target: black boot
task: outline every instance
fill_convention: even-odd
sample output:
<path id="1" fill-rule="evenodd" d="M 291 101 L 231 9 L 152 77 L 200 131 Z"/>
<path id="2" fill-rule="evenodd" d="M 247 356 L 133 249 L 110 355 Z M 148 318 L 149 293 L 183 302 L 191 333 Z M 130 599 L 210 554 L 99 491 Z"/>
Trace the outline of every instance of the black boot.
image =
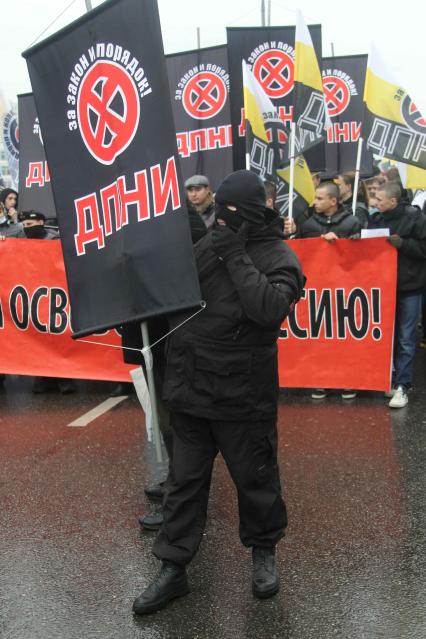
<path id="1" fill-rule="evenodd" d="M 151 531 L 155 531 L 159 530 L 164 520 L 163 512 L 164 511 L 160 510 L 143 516 L 140 516 L 138 520 L 140 525 L 142 529 Z"/>
<path id="2" fill-rule="evenodd" d="M 279 589 L 279 580 L 275 557 L 275 547 L 259 547 L 255 546 L 252 550 L 253 564 L 253 575 L 252 588 L 254 596 L 261 599 L 270 597 L 277 593 Z"/>
<path id="3" fill-rule="evenodd" d="M 165 607 L 172 599 L 186 595 L 189 591 L 185 567 L 181 566 L 167 560 L 163 560 L 160 572 L 156 579 L 133 603 L 133 611 L 140 615 L 152 613 Z"/>

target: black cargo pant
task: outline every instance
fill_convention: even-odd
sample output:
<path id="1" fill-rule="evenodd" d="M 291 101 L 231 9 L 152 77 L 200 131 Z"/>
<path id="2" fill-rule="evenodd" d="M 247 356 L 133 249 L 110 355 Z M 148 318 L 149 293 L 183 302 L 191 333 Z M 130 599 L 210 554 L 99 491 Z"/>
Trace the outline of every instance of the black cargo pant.
<path id="1" fill-rule="evenodd" d="M 172 416 L 173 437 L 173 461 L 169 478 L 166 484 L 166 493 L 163 505 L 164 521 L 154 544 L 153 552 L 159 559 L 166 559 L 181 565 L 189 563 L 197 551 L 205 528 L 209 491 L 213 466 L 216 455 L 220 451 L 226 463 L 237 490 L 240 522 L 240 539 L 245 546 L 273 547 L 283 535 L 287 522 L 286 508 L 282 498 L 277 459 L 277 434 L 275 420 L 263 422 L 236 422 L 214 421 L 179 413 Z"/>

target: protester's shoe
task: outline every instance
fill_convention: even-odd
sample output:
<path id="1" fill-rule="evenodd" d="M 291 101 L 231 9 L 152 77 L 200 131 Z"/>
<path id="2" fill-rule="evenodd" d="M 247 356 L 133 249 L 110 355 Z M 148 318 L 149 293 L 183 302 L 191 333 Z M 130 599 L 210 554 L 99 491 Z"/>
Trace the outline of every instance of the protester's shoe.
<path id="1" fill-rule="evenodd" d="M 405 386 L 399 385 L 396 389 L 392 398 L 389 403 L 389 407 L 394 408 L 401 408 L 405 407 L 408 403 L 408 398 Z"/>
<path id="2" fill-rule="evenodd" d="M 75 393 L 77 389 L 76 388 L 75 382 L 72 380 L 63 380 L 58 382 L 61 394 L 70 394 Z"/>
<path id="3" fill-rule="evenodd" d="M 133 603 L 133 610 L 136 614 L 141 615 L 152 613 L 164 608 L 172 599 L 183 596 L 189 593 L 187 578 L 185 567 L 180 566 L 169 561 L 164 560 L 159 574 L 153 583 L 149 585 Z"/>
<path id="4" fill-rule="evenodd" d="M 313 399 L 324 399 L 327 395 L 327 391 L 324 389 L 316 389 L 312 392 L 311 397 Z"/>
<path id="5" fill-rule="evenodd" d="M 356 391 L 349 389 L 344 389 L 341 393 L 342 400 L 343 399 L 348 400 L 356 398 L 357 394 Z"/>
<path id="6" fill-rule="evenodd" d="M 127 382 L 120 382 L 112 391 L 110 394 L 111 397 L 117 397 L 131 394 L 134 390 L 134 388 L 133 383 Z"/>
<path id="7" fill-rule="evenodd" d="M 153 485 L 145 487 L 144 491 L 147 497 L 152 501 L 161 502 L 163 498 L 165 491 L 164 486 L 164 482 L 160 482 L 160 483 Z"/>
<path id="8" fill-rule="evenodd" d="M 254 595 L 258 598 L 262 599 L 270 597 L 277 593 L 279 589 L 279 579 L 275 556 L 275 547 L 262 547 L 254 546 L 252 550 L 253 568 L 252 590 Z"/>
<path id="9" fill-rule="evenodd" d="M 139 523 L 143 530 L 155 531 L 159 530 L 164 520 L 163 512 L 161 510 L 156 512 L 155 512 L 139 517 Z"/>
<path id="10" fill-rule="evenodd" d="M 396 391 L 396 387 L 391 387 L 390 390 L 384 393 L 384 396 L 389 399 L 393 397 Z"/>
<path id="11" fill-rule="evenodd" d="M 426 338 L 422 338 L 422 339 L 419 344 L 419 347 L 425 349 L 426 349 Z"/>

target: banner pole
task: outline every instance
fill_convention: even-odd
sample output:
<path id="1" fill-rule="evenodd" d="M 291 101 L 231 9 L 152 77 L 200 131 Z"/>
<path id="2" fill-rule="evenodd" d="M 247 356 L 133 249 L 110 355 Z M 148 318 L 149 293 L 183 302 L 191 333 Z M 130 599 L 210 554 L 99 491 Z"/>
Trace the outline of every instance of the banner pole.
<path id="1" fill-rule="evenodd" d="M 152 417 L 152 422 L 157 461 L 160 464 L 163 460 L 160 430 L 159 428 L 158 413 L 156 397 L 152 363 L 149 365 L 145 358 L 148 386 L 151 405 Z M 149 349 L 149 339 L 148 326 L 146 321 L 141 322 L 141 330 L 144 349 Z M 148 350 L 149 355 L 152 359 L 152 353 Z"/>
<path id="2" fill-rule="evenodd" d="M 88 12 L 92 10 L 93 7 L 92 6 L 91 0 L 85 0 L 86 7 L 86 11 Z"/>
<path id="3" fill-rule="evenodd" d="M 355 215 L 356 206 L 358 191 L 361 160 L 362 149 L 363 143 L 363 139 L 361 136 L 358 141 L 358 145 L 357 154 L 355 174 L 354 185 L 353 199 L 352 204 L 353 215 Z"/>
<path id="4" fill-rule="evenodd" d="M 290 220 L 293 219 L 293 202 L 294 182 L 294 178 L 295 156 L 294 158 L 295 150 L 295 124 L 294 120 L 291 124 L 290 135 L 290 173 L 289 196 L 289 200 L 288 217 Z"/>

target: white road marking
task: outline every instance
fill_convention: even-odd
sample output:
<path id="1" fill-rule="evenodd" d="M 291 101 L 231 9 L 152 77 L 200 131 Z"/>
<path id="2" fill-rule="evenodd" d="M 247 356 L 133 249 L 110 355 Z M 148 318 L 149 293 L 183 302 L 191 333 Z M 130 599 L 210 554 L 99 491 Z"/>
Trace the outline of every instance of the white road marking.
<path id="1" fill-rule="evenodd" d="M 126 399 L 128 397 L 126 394 L 122 396 L 115 397 L 113 398 L 109 398 L 88 412 L 67 425 L 69 427 L 84 427 L 97 418 L 108 411 L 115 406 Z"/>

